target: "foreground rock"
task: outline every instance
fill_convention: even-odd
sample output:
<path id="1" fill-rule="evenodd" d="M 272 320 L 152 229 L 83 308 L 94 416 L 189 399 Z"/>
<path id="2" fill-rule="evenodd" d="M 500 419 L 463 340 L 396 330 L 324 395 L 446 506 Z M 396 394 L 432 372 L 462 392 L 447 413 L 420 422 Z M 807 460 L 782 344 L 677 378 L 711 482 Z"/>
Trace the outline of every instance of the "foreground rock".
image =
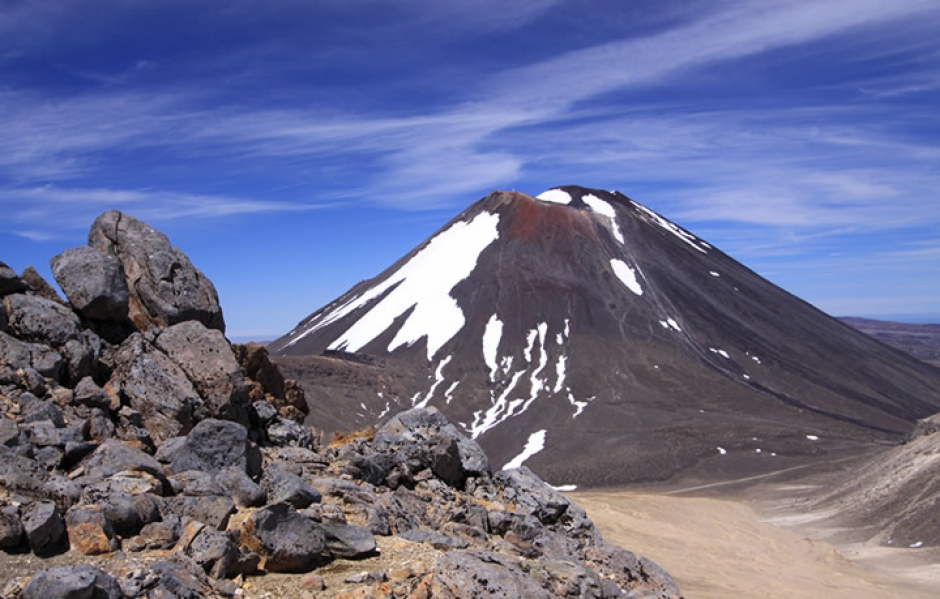
<path id="1" fill-rule="evenodd" d="M 92 247 L 69 250 L 54 259 L 53 270 L 70 303 L 41 294 L 0 263 L 0 547 L 10 565 L 26 554 L 66 563 L 37 571 L 45 562 L 30 561 L 29 575 L 11 577 L 12 568 L 0 568 L 0 596 L 16 599 L 39 597 L 229 597 L 248 593 L 255 575 L 268 572 L 313 573 L 282 594 L 297 595 L 301 587 L 334 595 L 385 597 L 468 596 L 672 597 L 680 595 L 670 577 L 653 564 L 605 543 L 583 511 L 525 468 L 493 474 L 485 453 L 433 408 L 404 411 L 382 427 L 345 436 L 326 446 L 301 422 L 309 410 L 296 382 L 285 380 L 260 345 L 232 347 L 223 336 L 224 325 L 211 285 L 163 235 L 114 211 L 97 219 L 90 236 Z M 326 585 L 321 575 L 332 563 L 354 559 L 362 571 Z"/>

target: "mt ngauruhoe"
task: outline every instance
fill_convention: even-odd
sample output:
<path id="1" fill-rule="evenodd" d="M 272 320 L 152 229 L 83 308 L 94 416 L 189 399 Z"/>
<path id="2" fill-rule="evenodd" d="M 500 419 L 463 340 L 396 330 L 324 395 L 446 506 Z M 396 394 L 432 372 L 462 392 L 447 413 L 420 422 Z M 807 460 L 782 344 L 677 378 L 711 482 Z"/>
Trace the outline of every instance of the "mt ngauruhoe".
<path id="1" fill-rule="evenodd" d="M 496 466 L 525 464 L 554 484 L 606 484 L 665 478 L 689 467 L 769 469 L 788 460 L 861 444 L 900 441 L 916 420 L 940 411 L 940 371 L 865 336 L 770 283 L 703 240 L 620 193 L 566 186 L 533 197 L 517 192 L 495 192 L 477 202 L 376 278 L 363 282 L 307 318 L 268 348 L 279 356 L 324 355 L 320 360 L 359 369 L 348 386 L 318 410 L 335 413 L 337 425 L 349 429 L 364 426 L 406 407 L 434 405 L 481 443 Z"/>

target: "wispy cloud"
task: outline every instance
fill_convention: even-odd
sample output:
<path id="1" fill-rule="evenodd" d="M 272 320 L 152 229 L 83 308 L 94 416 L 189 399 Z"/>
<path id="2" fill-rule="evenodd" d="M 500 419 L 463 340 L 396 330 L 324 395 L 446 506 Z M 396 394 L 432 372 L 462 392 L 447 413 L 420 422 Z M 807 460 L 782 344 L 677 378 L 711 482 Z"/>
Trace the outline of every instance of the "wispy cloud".
<path id="1" fill-rule="evenodd" d="M 320 163 L 363 166 L 368 173 L 346 183 L 348 196 L 408 208 L 433 207 L 449 201 L 465 202 L 467 194 L 536 179 L 553 185 L 559 171 L 590 184 L 599 179 L 629 188 L 630 181 L 669 182 L 692 197 L 658 192 L 654 199 L 672 210 L 672 216 L 694 222 L 725 221 L 788 227 L 905 226 L 919 218 L 920 195 L 939 183 L 924 167 L 940 153 L 936 145 L 908 139 L 887 128 L 870 124 L 872 115 L 885 112 L 886 104 L 755 110 L 737 108 L 700 111 L 687 99 L 662 104 L 607 102 L 610 93 L 646 93 L 721 64 L 852 33 L 891 27 L 894 40 L 926 19 L 938 19 L 940 4 L 925 0 L 889 3 L 874 0 L 715 3 L 711 13 L 696 12 L 671 27 L 646 36 L 610 40 L 495 73 L 483 73 L 465 84 L 456 103 L 411 113 L 398 103 L 385 110 L 349 111 L 339 102 L 286 103 L 281 107 L 261 107 L 249 102 L 216 103 L 211 89 L 173 86 L 146 93 L 112 89 L 52 100 L 17 91 L 0 92 L 0 120 L 8 124 L 0 142 L 0 177 L 10 188 L 38 189 L 46 180 L 82 182 L 114 171 L 114 154 L 146 149 L 181 164 L 213 162 L 254 169 Z M 400 7 L 441 23 L 467 24 L 473 17 L 492 12 L 489 0 L 459 6 L 408 2 Z M 505 27 L 520 27 L 541 17 L 558 3 L 547 1 L 498 11 Z M 111 189 L 107 201 L 129 202 L 139 192 Z M 0 31 L 24 20 L 15 10 L 0 19 Z M 212 205 L 204 214 L 222 214 L 227 197 Z M 35 195 L 33 203 L 54 202 L 53 191 Z M 246 212 L 252 204 L 232 199 L 233 211 Z M 880 114 L 889 122 L 901 116 Z M 96 202 L 87 192 L 81 201 Z"/>
<path id="2" fill-rule="evenodd" d="M 128 190 L 63 188 L 49 185 L 35 188 L 0 189 L 0 203 L 4 206 L 6 227 L 15 234 L 28 239 L 44 241 L 67 235 L 84 228 L 100 213 L 109 209 L 118 209 L 133 213 L 135 217 L 153 223 L 164 223 L 175 220 L 197 218 L 218 218 L 238 215 L 308 211 L 330 207 L 325 203 L 310 203 L 282 202 L 153 190 Z M 40 230 L 34 227 L 36 223 L 44 225 Z"/>

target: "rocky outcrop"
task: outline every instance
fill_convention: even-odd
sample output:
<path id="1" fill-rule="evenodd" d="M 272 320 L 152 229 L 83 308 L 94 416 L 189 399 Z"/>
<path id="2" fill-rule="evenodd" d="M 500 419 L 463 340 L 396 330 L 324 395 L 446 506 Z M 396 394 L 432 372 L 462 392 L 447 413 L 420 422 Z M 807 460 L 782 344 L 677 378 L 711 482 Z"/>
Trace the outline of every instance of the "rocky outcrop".
<path id="1" fill-rule="evenodd" d="M 64 555 L 74 563 L 108 556 L 99 562 L 56 567 L 8 580 L 0 568 L 0 596 L 18 599 L 37 597 L 226 597 L 246 595 L 254 575 L 269 572 L 306 573 L 338 560 L 353 560 L 366 571 L 340 580 L 320 577 L 298 579 L 298 587 L 354 596 L 470 596 L 671 597 L 679 594 L 668 575 L 633 553 L 605 544 L 584 511 L 525 469 L 493 474 L 484 451 L 432 408 L 403 411 L 379 429 L 349 435 L 325 447 L 301 422 L 308 410 L 295 382 L 284 379 L 260 345 L 231 347 L 221 332 L 221 312 L 179 301 L 174 294 L 209 296 L 200 275 L 179 252 L 162 235 L 120 213 L 107 213 L 97 220 L 90 239 L 101 247 L 70 250 L 54 259 L 54 272 L 69 300 L 68 305 L 40 295 L 0 267 L 4 295 L 0 336 L 0 550 L 11 554 Z M 370 571 L 372 560 L 387 559 L 401 551 L 400 569 Z M 151 281 L 164 267 L 176 274 Z M 123 288 L 127 290 L 128 321 L 124 321 Z M 419 564 L 406 556 L 424 555 Z"/>
<path id="2" fill-rule="evenodd" d="M 122 322 L 127 318 L 129 293 L 123 267 L 119 259 L 113 255 L 101 252 L 87 246 L 83 246 L 67 250 L 50 261 L 53 275 L 75 311 L 84 318 L 105 321 Z"/>
<path id="3" fill-rule="evenodd" d="M 120 212 L 111 210 L 98 217 L 93 224 L 89 236 L 89 246 L 103 252 L 116 256 L 122 264 L 127 278 L 130 318 L 139 329 L 144 330 L 153 325 L 164 327 L 190 320 L 199 321 L 207 327 L 225 332 L 224 321 L 216 290 L 210 281 L 193 265 L 185 254 L 172 246 L 166 236 L 140 221 Z"/>

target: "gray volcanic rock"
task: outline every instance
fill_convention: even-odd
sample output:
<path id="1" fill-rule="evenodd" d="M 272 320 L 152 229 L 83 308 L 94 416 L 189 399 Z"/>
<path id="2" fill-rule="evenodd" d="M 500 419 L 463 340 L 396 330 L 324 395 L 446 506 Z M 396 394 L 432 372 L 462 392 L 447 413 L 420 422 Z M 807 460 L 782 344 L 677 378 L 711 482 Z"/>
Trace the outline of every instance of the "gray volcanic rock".
<path id="1" fill-rule="evenodd" d="M 242 531 L 244 545 L 264 558 L 263 567 L 271 572 L 297 572 L 309 570 L 323 558 L 326 547 L 324 533 L 316 524 L 299 514 L 287 504 L 276 504 L 254 511 L 245 522 Z"/>
<path id="2" fill-rule="evenodd" d="M 62 355 L 46 345 L 26 342 L 0 331 L 0 365 L 6 365 L 14 369 L 29 368 L 34 369 L 42 375 L 55 380 L 59 380 L 64 365 Z"/>
<path id="3" fill-rule="evenodd" d="M 45 344 L 58 348 L 64 345 L 69 340 L 78 338 L 81 332 L 81 324 L 78 316 L 66 307 L 53 301 L 34 295 L 18 294 L 4 296 L 3 301 L 8 319 L 8 329 L 20 340 Z"/>
<path id="4" fill-rule="evenodd" d="M 220 331 L 208 329 L 199 321 L 187 321 L 165 328 L 156 338 L 155 345 L 183 370 L 205 404 L 207 410 L 213 417 L 231 420 L 247 426 L 249 400 L 243 374 L 228 342 Z"/>
<path id="5" fill-rule="evenodd" d="M 156 348 L 140 334 L 134 334 L 119 347 L 114 356 L 115 368 L 112 380 L 118 384 L 130 407 L 140 413 L 144 425 L 158 444 L 169 438 L 187 433 L 196 424 L 197 412 L 204 412 L 202 400 L 183 370 L 172 360 Z"/>
<path id="6" fill-rule="evenodd" d="M 139 329 L 145 330 L 151 325 L 164 327 L 189 320 L 198 320 L 208 327 L 224 332 L 225 326 L 216 290 L 210 281 L 192 265 L 187 256 L 172 246 L 166 236 L 140 221 L 112 209 L 98 217 L 92 225 L 89 235 L 89 245 L 97 250 L 117 256 L 123 264 L 130 296 L 129 315 Z"/>
<path id="7" fill-rule="evenodd" d="M 339 430 L 358 430 L 409 406 L 433 406 L 483 447 L 495 467 L 526 465 L 554 484 L 606 485 L 668 478 L 688 471 L 747 476 L 779 467 L 773 457 L 796 461 L 831 452 L 858 451 L 904 439 L 916 420 L 940 410 L 940 371 L 882 345 L 780 289 L 698 237 L 620 193 L 566 185 L 537 196 L 498 191 L 478 201 L 377 277 L 363 282 L 300 322 L 291 332 L 267 346 L 272 355 L 291 365 L 291 376 L 309 384 L 315 412 Z M 331 381 L 332 397 L 315 390 L 317 380 Z M 308 356 L 312 377 L 302 376 L 302 356 Z"/>
<path id="8" fill-rule="evenodd" d="M 51 285 L 31 265 L 26 267 L 20 275 L 23 282 L 27 284 L 30 290 L 36 295 L 63 305 L 67 304 L 59 295 L 55 288 Z"/>
<path id="9" fill-rule="evenodd" d="M 21 520 L 27 540 L 32 551 L 38 555 L 45 555 L 56 549 L 66 530 L 65 525 L 55 503 L 51 501 L 38 501 L 27 506 L 22 515 Z"/>
<path id="10" fill-rule="evenodd" d="M 184 443 L 169 465 L 168 470 L 172 473 L 178 473 L 190 470 L 196 470 L 215 475 L 232 466 L 246 472 L 258 472 L 260 456 L 255 457 L 256 450 L 252 449 L 246 428 L 235 422 L 213 419 L 208 419 L 199 423 L 189 432 Z"/>
<path id="11" fill-rule="evenodd" d="M 122 263 L 118 258 L 113 255 L 101 252 L 87 246 L 82 246 L 67 250 L 50 261 L 53 275 L 75 311 L 84 318 L 118 322 L 124 321 L 128 314 L 128 290 Z"/>
<path id="12" fill-rule="evenodd" d="M 6 263 L 0 261 L 0 297 L 14 293 L 20 293 L 28 289 L 28 285 L 26 285 Z"/>
<path id="13" fill-rule="evenodd" d="M 119 441 L 110 439 L 103 442 L 81 465 L 85 472 L 85 476 L 92 480 L 102 480 L 124 471 L 140 471 L 158 477 L 163 477 L 163 469 L 161 465 L 156 459 L 140 450 Z"/>
<path id="14" fill-rule="evenodd" d="M 42 571 L 35 575 L 22 591 L 21 599 L 121 599 L 124 595 L 116 580 L 111 576 L 98 568 L 87 564 L 81 564 L 72 566 L 62 566 Z"/>

